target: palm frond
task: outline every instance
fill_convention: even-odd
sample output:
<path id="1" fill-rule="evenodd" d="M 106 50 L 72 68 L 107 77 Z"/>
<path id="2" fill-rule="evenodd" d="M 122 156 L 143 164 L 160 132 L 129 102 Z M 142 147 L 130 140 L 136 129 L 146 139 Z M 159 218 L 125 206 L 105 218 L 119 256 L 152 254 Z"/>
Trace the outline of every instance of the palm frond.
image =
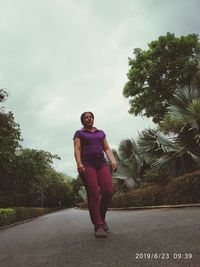
<path id="1" fill-rule="evenodd" d="M 182 121 L 189 122 L 195 124 L 199 119 L 200 121 L 200 92 L 199 88 L 192 86 L 187 86 L 183 88 L 177 88 L 173 96 L 174 97 L 171 105 L 167 108 L 168 112 L 172 117 L 181 119 Z"/>
<path id="2" fill-rule="evenodd" d="M 113 176 L 113 178 L 115 181 L 119 180 L 123 181 L 122 186 L 122 188 L 125 184 L 128 189 L 133 189 L 136 185 L 136 180 L 129 176 L 123 175 L 118 172 L 119 173 L 115 173 Z"/>
<path id="3" fill-rule="evenodd" d="M 122 186 L 131 189 L 136 186 L 139 180 L 139 174 L 141 173 L 141 169 L 143 164 L 143 160 L 138 153 L 138 150 L 136 142 L 132 139 L 125 139 L 120 142 L 118 152 L 115 150 L 113 150 L 113 153 L 117 161 L 117 170 L 112 176 L 114 181 L 119 181 L 120 186 L 122 181 Z"/>
<path id="4" fill-rule="evenodd" d="M 190 124 L 186 124 L 181 130 L 178 135 L 176 139 L 176 144 L 178 147 L 182 147 L 183 151 L 186 151 L 184 152 L 190 151 L 196 155 L 200 155 L 200 142 L 199 144 L 200 133 L 197 127 L 191 127 Z"/>
<path id="5" fill-rule="evenodd" d="M 200 157 L 196 155 L 195 155 L 189 151 L 188 152 L 189 156 L 190 156 L 197 166 L 199 169 L 200 167 Z"/>
<path id="6" fill-rule="evenodd" d="M 174 98 L 172 104 L 168 108 L 168 112 L 166 116 L 166 122 L 170 122 L 173 126 L 174 121 L 177 131 L 171 138 L 159 132 L 161 131 L 148 129 L 143 131 L 139 136 L 138 145 L 139 145 L 139 149 L 143 154 L 145 158 L 151 165 L 154 170 L 161 170 L 168 173 L 169 175 L 174 176 L 180 175 L 200 167 L 200 89 L 193 86 L 186 87 L 177 89 L 174 94 Z M 171 121 L 171 117 L 176 120 Z"/>
<path id="7" fill-rule="evenodd" d="M 112 152 L 117 162 L 121 161 L 120 160 L 119 156 L 116 150 L 117 149 L 112 149 Z"/>
<path id="8" fill-rule="evenodd" d="M 173 149 L 174 147 L 173 141 L 169 139 L 160 132 L 158 130 L 146 129 L 148 130 L 144 130 L 140 135 L 139 133 L 138 142 L 139 149 L 144 156 L 147 160 L 148 161 L 154 161 L 155 158 L 159 157 L 164 154 L 164 153 Z"/>
<path id="9" fill-rule="evenodd" d="M 125 139 L 120 142 L 118 152 L 121 159 L 126 160 L 132 158 L 133 156 L 134 155 L 138 153 L 137 150 L 137 146 L 134 140 L 132 139 Z"/>

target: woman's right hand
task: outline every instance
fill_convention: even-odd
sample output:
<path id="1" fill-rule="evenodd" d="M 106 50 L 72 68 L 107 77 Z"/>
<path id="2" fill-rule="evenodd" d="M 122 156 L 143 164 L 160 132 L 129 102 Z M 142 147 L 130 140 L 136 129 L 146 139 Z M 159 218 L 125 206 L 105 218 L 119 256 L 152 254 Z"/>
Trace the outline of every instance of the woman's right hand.
<path id="1" fill-rule="evenodd" d="M 79 164 L 77 167 L 79 173 L 84 173 L 85 172 L 85 168 L 83 164 Z"/>

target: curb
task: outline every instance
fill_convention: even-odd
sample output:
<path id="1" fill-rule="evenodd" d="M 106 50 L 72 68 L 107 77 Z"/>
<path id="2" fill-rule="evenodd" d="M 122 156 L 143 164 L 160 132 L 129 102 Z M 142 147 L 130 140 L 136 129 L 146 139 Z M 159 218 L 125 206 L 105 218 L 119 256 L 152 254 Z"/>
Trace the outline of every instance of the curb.
<path id="1" fill-rule="evenodd" d="M 10 227 L 18 225 L 24 223 L 28 222 L 34 219 L 35 219 L 35 217 L 33 218 L 22 221 L 17 222 L 12 224 L 6 225 L 2 227 L 0 227 L 0 231 L 6 229 L 6 228 L 10 228 Z"/>
<path id="2" fill-rule="evenodd" d="M 200 207 L 200 203 L 195 203 L 197 204 L 182 204 L 172 205 L 168 205 L 152 206 L 148 206 L 132 207 L 116 208 L 110 208 L 107 210 L 135 210 L 152 209 L 158 209 L 175 208 L 179 208 L 196 207 Z"/>

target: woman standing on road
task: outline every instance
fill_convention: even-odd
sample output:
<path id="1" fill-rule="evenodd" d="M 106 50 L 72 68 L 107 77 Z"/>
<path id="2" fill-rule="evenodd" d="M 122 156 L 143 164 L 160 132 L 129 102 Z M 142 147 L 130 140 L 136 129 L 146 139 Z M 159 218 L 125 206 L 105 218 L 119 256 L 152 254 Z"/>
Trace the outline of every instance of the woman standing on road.
<path id="1" fill-rule="evenodd" d="M 112 179 L 109 168 L 107 164 L 104 155 L 104 151 L 111 163 L 112 171 L 116 171 L 116 161 L 106 139 L 106 135 L 103 131 L 93 127 L 94 121 L 94 116 L 92 112 L 84 112 L 81 116 L 81 121 L 83 128 L 75 132 L 74 139 L 74 153 L 77 165 L 78 171 L 84 183 L 87 192 L 89 213 L 90 213 L 91 220 L 94 226 L 95 234 L 96 237 L 107 237 L 108 227 L 105 221 L 105 217 L 107 209 L 112 197 L 113 192 Z"/>

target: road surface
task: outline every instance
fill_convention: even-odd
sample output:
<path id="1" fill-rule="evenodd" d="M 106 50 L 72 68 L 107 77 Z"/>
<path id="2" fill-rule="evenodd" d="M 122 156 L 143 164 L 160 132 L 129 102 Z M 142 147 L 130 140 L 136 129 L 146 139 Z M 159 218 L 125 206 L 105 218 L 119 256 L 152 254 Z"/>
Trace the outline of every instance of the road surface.
<path id="1" fill-rule="evenodd" d="M 8 228 L 0 231 L 0 267 L 72 267 L 113 267 L 162 266 L 171 267 L 175 266 L 200 267 L 200 208 L 178 208 L 176 209 L 160 209 L 146 210 L 124 211 L 108 211 L 107 221 L 110 227 L 110 232 L 107 238 L 102 239 L 98 239 L 94 237 L 93 227 L 90 221 L 88 211 L 75 209 L 68 209 L 42 216 L 31 221 Z"/>

